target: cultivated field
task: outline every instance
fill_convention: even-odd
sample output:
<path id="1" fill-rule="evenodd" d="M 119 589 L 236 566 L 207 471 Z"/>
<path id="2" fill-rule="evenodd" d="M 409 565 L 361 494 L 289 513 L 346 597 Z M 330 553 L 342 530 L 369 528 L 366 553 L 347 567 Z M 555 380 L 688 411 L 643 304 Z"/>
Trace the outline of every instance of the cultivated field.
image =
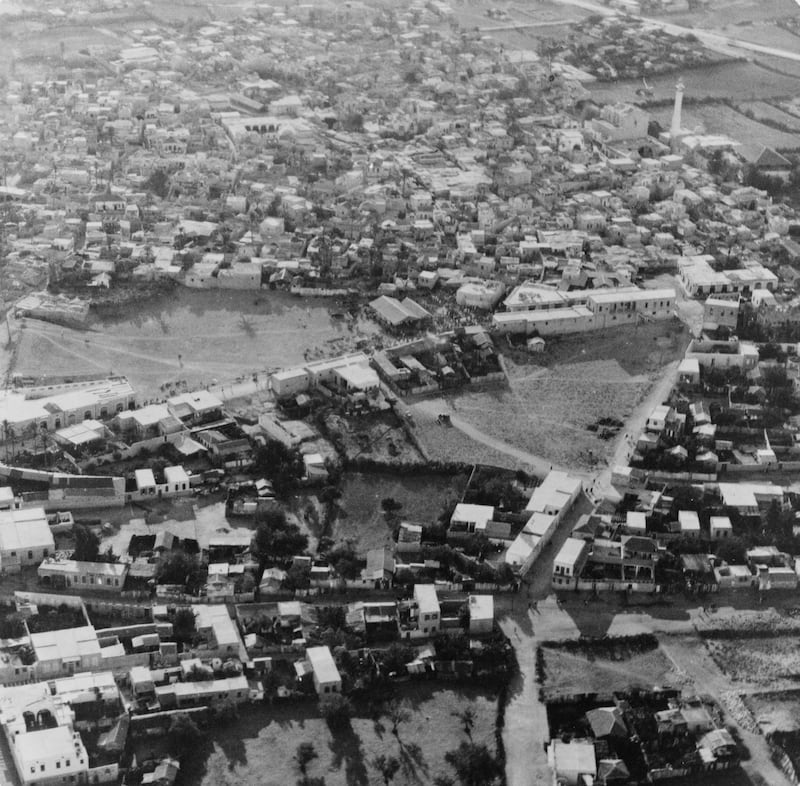
<path id="1" fill-rule="evenodd" d="M 800 118 L 790 114 L 772 105 L 762 101 L 742 103 L 739 108 L 742 112 L 751 111 L 757 121 L 766 120 L 779 123 L 786 127 L 791 129 L 796 133 L 800 133 Z M 800 38 L 797 43 L 800 45 Z"/>
<path id="2" fill-rule="evenodd" d="M 779 149 L 795 149 L 800 147 L 800 136 L 777 130 L 749 118 L 737 111 L 723 104 L 684 107 L 683 114 L 683 126 L 691 130 L 702 126 L 707 133 L 718 133 L 725 134 L 745 145 L 762 145 Z M 671 118 L 672 110 L 668 108 L 653 113 L 653 117 L 663 125 L 668 126 Z M 795 89 L 800 86 L 799 81 Z"/>
<path id="3" fill-rule="evenodd" d="M 126 374 L 142 399 L 159 398 L 164 384 L 186 379 L 189 389 L 231 379 L 267 368 L 279 368 L 301 363 L 307 358 L 336 355 L 353 349 L 356 342 L 379 329 L 367 320 L 353 326 L 331 317 L 329 309 L 333 304 L 302 301 L 280 293 L 204 292 L 180 288 L 168 296 L 121 310 L 116 318 L 95 322 L 89 330 L 74 330 L 27 318 L 20 328 L 14 372 L 30 376 L 112 372 Z"/>
<path id="4" fill-rule="evenodd" d="M 782 636 L 773 638 L 767 637 L 762 639 L 750 638 L 737 638 L 726 640 L 711 640 L 706 642 L 709 651 L 716 663 L 733 682 L 745 682 L 752 685 L 767 687 L 775 686 L 777 681 L 796 681 L 800 675 L 800 636 Z"/>
<path id="5" fill-rule="evenodd" d="M 377 755 L 396 756 L 402 766 L 392 786 L 418 786 L 431 783 L 438 774 L 452 773 L 443 756 L 468 739 L 454 714 L 471 706 L 476 717 L 472 739 L 494 750 L 494 725 L 497 698 L 484 692 L 460 688 L 451 690 L 431 685 L 407 686 L 401 693 L 410 703 L 413 717 L 399 727 L 399 739 L 392 734 L 390 721 L 384 716 L 375 720 L 359 712 L 353 720 L 351 729 L 333 734 L 318 714 L 315 703 L 253 708 L 242 715 L 241 720 L 214 729 L 213 740 L 197 759 L 197 770 L 185 781 L 202 786 L 285 786 L 296 782 L 299 773 L 293 758 L 299 742 L 313 743 L 318 756 L 308 767 L 309 776 L 324 777 L 327 786 L 370 786 L 384 781 L 371 763 Z"/>
<path id="6" fill-rule="evenodd" d="M 679 73 L 646 80 L 654 90 L 651 100 L 673 100 L 675 91 L 675 85 L 679 77 L 685 82 L 687 98 L 713 97 L 740 100 L 761 100 L 773 97 L 795 96 L 800 88 L 800 78 L 775 73 L 752 63 L 743 62 L 698 69 L 687 69 Z M 643 86 L 640 80 L 623 82 L 591 85 L 592 99 L 602 103 L 613 103 L 617 101 L 640 102 L 635 91 Z M 790 72 L 783 66 L 791 61 L 780 60 L 777 67 Z M 667 110 L 653 110 L 657 112 L 666 111 L 671 112 L 671 104 Z M 685 112 L 694 107 L 685 106 Z"/>
<path id="7" fill-rule="evenodd" d="M 331 536 L 337 541 L 353 541 L 359 553 L 386 545 L 391 539 L 392 522 L 388 520 L 381 506 L 381 500 L 390 497 L 403 506 L 397 513 L 397 519 L 426 524 L 434 521 L 447 504 L 460 499 L 467 482 L 466 475 L 396 475 L 377 473 L 346 473 L 341 486 L 343 494 L 338 503 Z"/>

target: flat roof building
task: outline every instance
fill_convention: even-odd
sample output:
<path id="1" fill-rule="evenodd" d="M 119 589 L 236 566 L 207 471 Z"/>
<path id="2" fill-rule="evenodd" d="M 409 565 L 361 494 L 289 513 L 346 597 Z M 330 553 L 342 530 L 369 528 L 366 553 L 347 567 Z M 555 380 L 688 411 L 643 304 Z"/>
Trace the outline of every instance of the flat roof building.
<path id="1" fill-rule="evenodd" d="M 341 676 L 328 646 L 309 647 L 306 652 L 306 657 L 312 673 L 315 688 L 318 695 L 322 695 L 341 692 Z"/>
<path id="2" fill-rule="evenodd" d="M 0 573 L 19 571 L 24 566 L 38 565 L 55 550 L 55 543 L 43 508 L 30 508 L 18 510 L 0 510 Z"/>

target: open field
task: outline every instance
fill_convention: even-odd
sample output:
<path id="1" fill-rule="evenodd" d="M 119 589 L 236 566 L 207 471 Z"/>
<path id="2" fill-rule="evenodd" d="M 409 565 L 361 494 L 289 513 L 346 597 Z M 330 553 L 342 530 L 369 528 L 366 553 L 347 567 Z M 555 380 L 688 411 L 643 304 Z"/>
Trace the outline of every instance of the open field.
<path id="1" fill-rule="evenodd" d="M 780 131 L 764 125 L 723 104 L 685 107 L 683 113 L 683 124 L 685 128 L 694 129 L 699 126 L 704 127 L 707 133 L 723 133 L 745 145 L 763 145 L 779 149 L 794 149 L 800 147 L 800 136 Z M 671 118 L 672 108 L 659 110 L 653 113 L 653 118 L 662 124 L 668 126 Z"/>
<path id="2" fill-rule="evenodd" d="M 634 688 L 651 689 L 657 686 L 679 687 L 686 679 L 678 674 L 673 665 L 660 649 L 613 660 L 596 657 L 590 659 L 583 655 L 569 653 L 562 650 L 543 647 L 545 674 L 543 689 L 549 696 L 577 693 L 607 692 Z"/>
<path id="3" fill-rule="evenodd" d="M 624 421 L 646 394 L 657 372 L 681 354 L 687 341 L 685 330 L 669 321 L 645 326 L 619 328 L 592 335 L 550 341 L 544 354 L 534 359 L 520 352 L 506 359 L 510 388 L 475 392 L 465 392 L 451 401 L 453 412 L 478 430 L 515 447 L 542 457 L 553 464 L 581 468 L 591 468 L 603 463 L 612 453 L 615 441 L 600 430 L 589 430 L 599 419 L 607 418 Z M 624 358 L 624 366 L 615 358 Z"/>
<path id="4" fill-rule="evenodd" d="M 190 388 L 211 384 L 214 379 L 225 381 L 266 368 L 278 368 L 302 363 L 305 357 L 331 356 L 349 351 L 358 340 L 379 331 L 376 325 L 365 320 L 354 326 L 331 317 L 329 309 L 336 304 L 302 301 L 280 293 L 191 291 L 180 287 L 171 295 L 121 310 L 116 318 L 96 322 L 90 330 L 75 330 L 27 318 L 20 327 L 14 372 L 29 376 L 110 372 L 126 374 L 142 399 L 158 398 L 163 383 L 186 379 Z"/>
<path id="5" fill-rule="evenodd" d="M 297 781 L 298 771 L 293 758 L 299 742 L 312 742 L 319 757 L 308 766 L 309 776 L 324 777 L 327 786 L 365 786 L 381 783 L 382 779 L 371 763 L 378 754 L 397 756 L 402 767 L 393 782 L 394 786 L 418 786 L 431 783 L 436 775 L 453 772 L 444 761 L 444 755 L 467 739 L 459 722 L 452 714 L 471 706 L 476 716 L 472 737 L 476 743 L 483 743 L 494 751 L 495 697 L 479 690 L 456 688 L 451 690 L 427 684 L 405 686 L 401 696 L 409 701 L 413 717 L 399 727 L 399 740 L 391 733 L 391 723 L 385 716 L 375 720 L 358 711 L 349 729 L 332 734 L 327 725 L 319 716 L 315 702 L 270 707 L 260 706 L 243 712 L 240 720 L 214 730 L 213 741 L 197 758 L 197 767 L 182 774 L 179 783 L 203 786 L 286 786 Z"/>
<path id="6" fill-rule="evenodd" d="M 782 75 L 748 62 L 741 62 L 699 69 L 688 69 L 675 74 L 648 79 L 648 84 L 655 90 L 651 100 L 673 100 L 676 83 L 680 75 L 686 86 L 686 98 L 716 97 L 734 100 L 763 100 L 773 97 L 795 96 L 800 88 L 800 78 Z M 617 101 L 640 102 L 635 91 L 643 85 L 640 80 L 623 82 L 590 85 L 593 100 L 603 103 L 613 103 Z M 684 104 L 684 113 L 694 108 Z M 671 103 L 667 110 L 671 113 Z M 780 62 L 788 64 L 789 60 Z"/>
<path id="7" fill-rule="evenodd" d="M 390 496 L 403 506 L 396 515 L 402 520 L 427 524 L 433 522 L 448 503 L 460 499 L 467 482 L 466 475 L 394 475 L 379 473 L 346 473 L 341 486 L 343 494 L 339 501 L 331 536 L 337 541 L 353 540 L 359 553 L 386 545 L 391 538 L 391 527 L 381 507 L 381 501 Z"/>
<path id="8" fill-rule="evenodd" d="M 773 691 L 754 693 L 743 696 L 744 701 L 751 711 L 756 721 L 764 734 L 768 734 L 773 731 L 800 731 L 800 690 L 790 690 L 788 691 Z"/>
<path id="9" fill-rule="evenodd" d="M 752 111 L 756 120 L 759 121 L 764 119 L 779 123 L 791 129 L 796 133 L 800 134 L 800 118 L 785 112 L 781 109 L 765 102 L 759 101 L 742 103 L 738 108 L 743 112 L 748 110 Z M 800 45 L 800 38 L 797 43 Z"/>

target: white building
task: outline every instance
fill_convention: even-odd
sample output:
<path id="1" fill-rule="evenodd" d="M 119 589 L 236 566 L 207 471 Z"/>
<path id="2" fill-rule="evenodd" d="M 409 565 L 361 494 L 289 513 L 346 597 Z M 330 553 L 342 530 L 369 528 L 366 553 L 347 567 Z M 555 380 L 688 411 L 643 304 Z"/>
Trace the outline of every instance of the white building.
<path id="1" fill-rule="evenodd" d="M 54 539 L 48 524 L 46 515 L 42 508 L 0 511 L 0 573 L 17 572 L 23 567 L 37 565 L 55 551 Z"/>
<path id="2" fill-rule="evenodd" d="M 431 636 L 435 635 L 440 630 L 441 614 L 440 606 L 435 586 L 432 584 L 415 584 L 414 589 L 414 599 L 416 602 L 418 610 L 418 621 L 419 629 L 423 634 Z"/>
<path id="3" fill-rule="evenodd" d="M 323 695 L 341 692 L 342 684 L 341 677 L 330 650 L 327 646 L 310 647 L 306 651 L 306 657 L 311 670 L 315 688 L 318 695 Z"/>
<path id="4" fill-rule="evenodd" d="M 553 589 L 567 589 L 574 585 L 575 581 L 580 574 L 587 561 L 591 546 L 588 542 L 581 539 L 568 537 L 554 561 L 553 572 Z"/>

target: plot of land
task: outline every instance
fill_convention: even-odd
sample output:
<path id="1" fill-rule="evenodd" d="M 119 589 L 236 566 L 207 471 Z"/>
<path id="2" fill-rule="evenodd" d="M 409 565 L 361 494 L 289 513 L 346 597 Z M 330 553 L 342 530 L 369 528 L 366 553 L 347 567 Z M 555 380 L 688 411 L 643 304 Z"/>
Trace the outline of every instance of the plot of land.
<path id="1" fill-rule="evenodd" d="M 790 129 L 796 133 L 800 133 L 800 119 L 770 104 L 761 101 L 742 103 L 739 108 L 744 112 L 750 110 L 753 114 L 756 120 L 766 119 L 770 121 L 778 123 Z M 800 38 L 797 43 L 800 44 Z"/>
<path id="2" fill-rule="evenodd" d="M 186 379 L 190 389 L 209 384 L 215 379 L 224 381 L 265 368 L 280 368 L 301 363 L 307 358 L 336 355 L 352 349 L 356 342 L 378 329 L 372 323 L 364 322 L 354 326 L 332 318 L 327 305 L 309 304 L 279 293 L 201 292 L 179 289 L 167 297 L 119 311 L 119 317 L 98 322 L 91 331 L 74 330 L 27 318 L 20 329 L 14 372 L 29 376 L 116 372 L 127 375 L 142 398 L 158 397 L 164 384 Z"/>
<path id="3" fill-rule="evenodd" d="M 787 75 L 782 75 L 748 62 L 743 62 L 700 69 L 682 71 L 680 75 L 686 86 L 686 96 L 690 98 L 716 97 L 737 100 L 761 100 L 772 97 L 795 96 L 800 86 L 800 79 Z M 593 100 L 603 103 L 612 103 L 618 101 L 638 102 L 636 90 L 643 86 L 640 80 L 631 80 L 610 84 L 594 84 L 591 91 Z M 674 96 L 677 75 L 668 75 L 647 80 L 654 93 L 650 99 L 671 101 Z M 667 109 L 655 111 L 671 113 L 671 103 Z M 786 64 L 790 61 L 779 61 Z M 732 130 L 730 134 L 736 138 Z M 689 111 L 685 104 L 684 110 Z"/>
<path id="4" fill-rule="evenodd" d="M 745 703 L 751 711 L 756 721 L 764 734 L 768 734 L 774 731 L 800 731 L 800 691 L 791 690 L 782 692 L 767 692 L 750 694 L 743 697 Z"/>
<path id="5" fill-rule="evenodd" d="M 434 685 L 409 686 L 403 693 L 412 705 L 412 718 L 399 727 L 399 740 L 391 733 L 391 723 L 385 716 L 375 720 L 360 714 L 352 720 L 352 729 L 332 735 L 326 724 L 318 715 L 315 703 L 253 708 L 237 722 L 214 729 L 213 742 L 205 752 L 208 758 L 197 766 L 202 769 L 189 782 L 206 786 L 286 786 L 297 781 L 298 771 L 293 758 L 299 742 L 313 743 L 318 756 L 308 767 L 309 776 L 324 777 L 327 786 L 366 786 L 383 782 L 371 762 L 379 755 L 396 756 L 402 766 L 393 783 L 397 786 L 418 786 L 431 783 L 438 774 L 452 773 L 443 756 L 468 739 L 454 714 L 471 706 L 477 717 L 472 733 L 473 740 L 494 750 L 494 727 L 496 699 L 488 694 L 473 690 L 447 690 Z"/>
<path id="6" fill-rule="evenodd" d="M 675 669 L 669 660 L 659 649 L 614 660 L 601 658 L 589 658 L 582 655 L 567 653 L 562 650 L 543 647 L 545 671 L 544 691 L 550 696 L 578 693 L 606 692 L 636 688 L 651 689 L 656 686 L 678 687 L 684 679 Z"/>
<path id="7" fill-rule="evenodd" d="M 693 106 L 684 108 L 683 125 L 689 129 L 703 127 L 707 133 L 724 134 L 745 145 L 762 145 L 779 149 L 794 149 L 800 146 L 800 138 L 796 135 L 777 130 L 749 118 L 737 111 L 723 104 L 716 105 Z M 672 112 L 671 108 L 654 112 L 654 118 L 663 124 L 669 124 Z M 772 74 L 773 79 L 781 79 Z"/>
<path id="8" fill-rule="evenodd" d="M 721 640 L 711 640 L 706 642 L 709 651 L 717 664 L 732 681 L 773 688 L 778 680 L 796 681 L 800 676 L 800 639 L 795 635 L 760 639 L 756 638 Z"/>
<path id="9" fill-rule="evenodd" d="M 463 475 L 415 475 L 403 476 L 375 473 L 347 473 L 341 486 L 343 493 L 338 505 L 332 533 L 332 537 L 337 541 L 354 541 L 360 554 L 368 549 L 381 547 L 391 540 L 391 528 L 380 504 L 383 499 L 390 497 L 403 506 L 397 512 L 399 519 L 426 524 L 433 522 L 448 503 L 460 500 L 468 478 Z"/>

